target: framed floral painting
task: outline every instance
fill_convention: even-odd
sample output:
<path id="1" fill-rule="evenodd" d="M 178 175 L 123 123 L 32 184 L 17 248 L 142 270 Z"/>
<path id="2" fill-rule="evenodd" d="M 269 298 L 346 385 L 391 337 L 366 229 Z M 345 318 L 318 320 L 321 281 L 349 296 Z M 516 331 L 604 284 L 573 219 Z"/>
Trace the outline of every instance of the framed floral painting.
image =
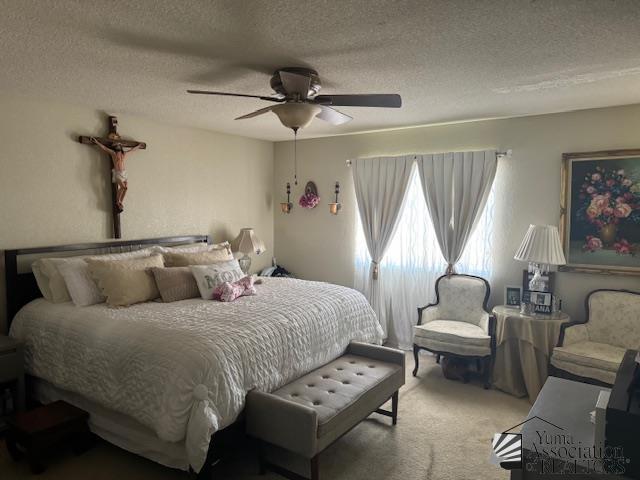
<path id="1" fill-rule="evenodd" d="M 571 153 L 563 154 L 560 234 L 568 264 L 560 270 L 602 273 L 640 275 L 640 149 Z"/>

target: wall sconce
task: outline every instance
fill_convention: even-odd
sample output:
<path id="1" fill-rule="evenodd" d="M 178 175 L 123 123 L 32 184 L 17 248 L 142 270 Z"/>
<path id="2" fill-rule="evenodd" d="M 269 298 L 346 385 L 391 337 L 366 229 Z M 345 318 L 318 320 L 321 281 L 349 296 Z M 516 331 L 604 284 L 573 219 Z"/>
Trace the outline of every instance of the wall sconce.
<path id="1" fill-rule="evenodd" d="M 329 210 L 331 214 L 336 215 L 337 215 L 341 208 L 341 205 L 338 200 L 338 196 L 340 191 L 340 186 L 338 181 L 336 181 L 335 186 L 335 202 L 333 203 L 329 203 Z"/>
<path id="2" fill-rule="evenodd" d="M 285 203 L 280 203 L 281 209 L 283 213 L 289 214 L 293 206 L 293 205 L 290 201 L 290 197 L 291 191 L 290 184 L 291 183 L 287 182 L 286 187 L 287 198 L 287 202 Z"/>

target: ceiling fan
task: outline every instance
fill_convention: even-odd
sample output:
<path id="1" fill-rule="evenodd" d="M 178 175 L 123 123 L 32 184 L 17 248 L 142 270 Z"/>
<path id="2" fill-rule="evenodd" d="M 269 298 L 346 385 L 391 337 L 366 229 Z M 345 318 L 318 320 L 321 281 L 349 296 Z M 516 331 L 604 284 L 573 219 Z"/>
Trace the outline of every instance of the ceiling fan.
<path id="1" fill-rule="evenodd" d="M 276 70 L 271 77 L 270 86 L 276 93 L 271 96 L 266 96 L 198 90 L 187 90 L 188 93 L 195 94 L 230 96 L 256 98 L 277 104 L 272 105 L 239 117 L 235 120 L 252 118 L 270 112 L 276 114 L 284 126 L 291 129 L 296 133 L 298 129 L 308 126 L 315 117 L 334 125 L 339 125 L 351 121 L 353 118 L 333 108 L 335 106 L 394 108 L 401 107 L 402 102 L 399 94 L 368 94 L 334 95 L 319 95 L 321 84 L 318 74 L 315 70 L 303 67 L 287 67 Z"/>

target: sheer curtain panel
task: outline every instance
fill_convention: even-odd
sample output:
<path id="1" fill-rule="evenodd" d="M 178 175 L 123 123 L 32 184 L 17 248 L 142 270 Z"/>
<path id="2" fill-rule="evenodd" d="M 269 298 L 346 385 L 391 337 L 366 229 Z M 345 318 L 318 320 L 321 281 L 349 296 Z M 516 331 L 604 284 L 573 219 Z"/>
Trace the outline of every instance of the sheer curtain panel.
<path id="1" fill-rule="evenodd" d="M 455 266 L 461 256 L 485 206 L 497 169 L 496 150 L 457 152 L 423 155 L 416 158 L 425 199 L 442 254 L 447 262 L 447 273 L 455 273 Z"/>
<path id="2" fill-rule="evenodd" d="M 409 350 L 412 346 L 413 328 L 417 320 L 417 307 L 432 303 L 435 299 L 435 280 L 442 275 L 447 265 L 441 253 L 425 201 L 417 168 L 414 168 L 396 230 L 385 255 L 379 266 L 380 273 L 378 283 L 381 300 L 380 308 L 384 311 L 387 329 L 387 340 L 390 345 Z M 479 222 L 467 244 L 464 252 L 457 264 L 457 269 L 461 272 L 479 276 L 489 279 L 492 266 L 492 246 L 495 196 L 492 190 Z M 365 286 L 370 280 L 370 258 L 362 229 L 357 227 L 356 239 L 354 288 L 364 292 Z M 360 225 L 360 220 L 356 218 L 356 223 Z"/>
<path id="3" fill-rule="evenodd" d="M 401 157 L 385 157 L 357 159 L 352 162 L 352 172 L 359 214 L 364 238 L 370 258 L 368 273 L 361 289 L 369 301 L 377 316 L 386 336 L 388 331 L 387 322 L 387 316 L 381 300 L 380 278 L 379 264 L 383 258 L 396 229 L 405 198 L 415 156 L 403 156 Z"/>

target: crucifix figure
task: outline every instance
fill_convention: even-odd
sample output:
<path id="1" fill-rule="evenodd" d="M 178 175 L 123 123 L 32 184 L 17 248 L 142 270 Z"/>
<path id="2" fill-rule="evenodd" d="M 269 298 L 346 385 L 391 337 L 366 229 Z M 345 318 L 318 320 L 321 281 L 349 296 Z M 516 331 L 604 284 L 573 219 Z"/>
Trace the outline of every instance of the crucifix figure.
<path id="1" fill-rule="evenodd" d="M 93 144 L 98 146 L 102 150 L 109 155 L 112 165 L 111 171 L 114 237 L 121 238 L 120 215 L 124 209 L 124 199 L 128 189 L 128 180 L 125 165 L 125 160 L 131 152 L 146 148 L 146 144 L 142 142 L 127 140 L 123 140 L 117 132 L 117 117 L 109 116 L 109 133 L 106 138 L 79 136 L 79 142 L 85 144 Z"/>
<path id="2" fill-rule="evenodd" d="M 90 137 L 91 141 L 104 151 L 110 155 L 113 164 L 112 173 L 112 181 L 116 186 L 116 208 L 120 214 L 124 209 L 123 203 L 128 187 L 127 173 L 125 167 L 125 159 L 128 154 L 141 148 L 142 143 L 139 143 L 135 146 L 128 149 L 119 142 L 119 139 L 112 138 L 112 149 L 104 144 L 98 139 L 94 137 Z"/>

